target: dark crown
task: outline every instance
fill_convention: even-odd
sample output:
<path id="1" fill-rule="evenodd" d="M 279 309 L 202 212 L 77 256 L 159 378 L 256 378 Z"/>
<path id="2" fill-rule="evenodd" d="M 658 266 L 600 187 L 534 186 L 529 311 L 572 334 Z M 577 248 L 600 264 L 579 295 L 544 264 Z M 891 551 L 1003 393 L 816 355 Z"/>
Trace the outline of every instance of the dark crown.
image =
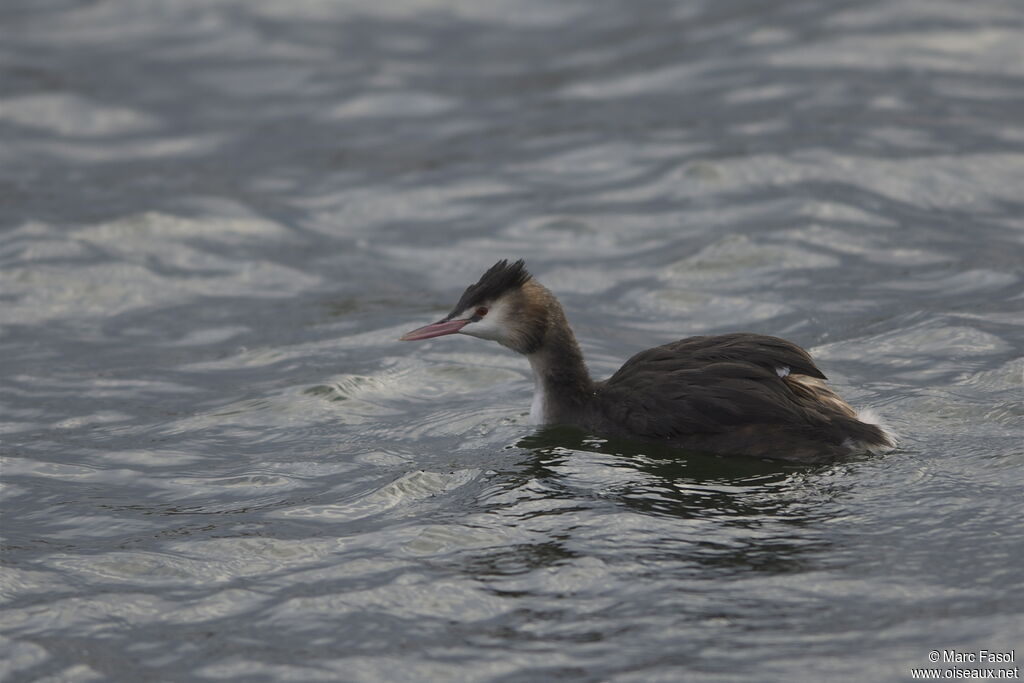
<path id="1" fill-rule="evenodd" d="M 520 259 L 510 264 L 504 259 L 495 264 L 482 275 L 478 282 L 468 287 L 452 311 L 453 315 L 486 302 L 491 302 L 511 290 L 520 288 L 532 277 L 526 269 L 524 260 Z"/>

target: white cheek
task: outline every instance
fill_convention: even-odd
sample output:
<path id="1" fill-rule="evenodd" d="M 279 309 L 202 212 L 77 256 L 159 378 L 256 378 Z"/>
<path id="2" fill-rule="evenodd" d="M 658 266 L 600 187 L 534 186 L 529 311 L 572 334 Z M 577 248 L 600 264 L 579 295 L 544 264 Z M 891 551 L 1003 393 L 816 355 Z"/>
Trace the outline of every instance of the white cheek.
<path id="1" fill-rule="evenodd" d="M 508 306 L 503 300 L 493 304 L 484 318 L 477 322 L 468 324 L 459 331 L 462 334 L 495 341 L 502 342 L 505 338 L 509 328 L 507 318 Z"/>
<path id="2" fill-rule="evenodd" d="M 472 336 L 488 340 L 500 341 L 501 327 L 490 320 L 487 318 L 475 323 L 471 323 L 462 328 L 459 332 L 461 334 Z"/>

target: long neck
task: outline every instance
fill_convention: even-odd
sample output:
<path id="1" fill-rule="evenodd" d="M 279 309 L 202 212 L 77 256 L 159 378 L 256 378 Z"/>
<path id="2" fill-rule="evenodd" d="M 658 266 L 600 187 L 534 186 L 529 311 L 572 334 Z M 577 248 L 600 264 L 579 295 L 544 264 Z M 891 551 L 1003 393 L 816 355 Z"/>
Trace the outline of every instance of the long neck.
<path id="1" fill-rule="evenodd" d="M 577 424 L 583 420 L 593 395 L 593 385 L 577 342 L 561 310 L 559 306 L 552 311 L 548 328 L 535 351 L 527 355 L 534 373 L 535 391 L 531 412 L 531 421 L 544 424 L 558 423 Z"/>

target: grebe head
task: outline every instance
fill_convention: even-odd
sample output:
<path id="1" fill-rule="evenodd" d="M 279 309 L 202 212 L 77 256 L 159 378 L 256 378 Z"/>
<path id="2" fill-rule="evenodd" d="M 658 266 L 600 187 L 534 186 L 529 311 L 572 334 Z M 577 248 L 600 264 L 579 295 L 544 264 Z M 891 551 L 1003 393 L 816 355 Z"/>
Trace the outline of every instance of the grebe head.
<path id="1" fill-rule="evenodd" d="M 548 326 L 550 302 L 554 300 L 546 289 L 533 281 L 522 259 L 510 264 L 507 260 L 499 261 L 482 275 L 478 282 L 468 287 L 450 313 L 438 322 L 410 331 L 401 337 L 401 341 L 415 341 L 457 333 L 495 341 L 521 354 L 530 354 L 540 346 Z"/>

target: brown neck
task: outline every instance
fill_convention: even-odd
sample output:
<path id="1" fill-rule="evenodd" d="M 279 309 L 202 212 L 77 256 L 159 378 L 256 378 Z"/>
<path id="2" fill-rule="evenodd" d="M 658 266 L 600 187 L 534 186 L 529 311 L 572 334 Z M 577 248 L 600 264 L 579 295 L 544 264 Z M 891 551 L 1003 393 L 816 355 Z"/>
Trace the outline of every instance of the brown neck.
<path id="1" fill-rule="evenodd" d="M 548 328 L 536 350 L 528 355 L 534 375 L 535 385 L 534 403 L 531 409 L 531 417 L 534 421 L 546 424 L 555 423 L 577 423 L 587 410 L 593 394 L 594 387 L 577 342 L 557 302 L 550 312 Z"/>

